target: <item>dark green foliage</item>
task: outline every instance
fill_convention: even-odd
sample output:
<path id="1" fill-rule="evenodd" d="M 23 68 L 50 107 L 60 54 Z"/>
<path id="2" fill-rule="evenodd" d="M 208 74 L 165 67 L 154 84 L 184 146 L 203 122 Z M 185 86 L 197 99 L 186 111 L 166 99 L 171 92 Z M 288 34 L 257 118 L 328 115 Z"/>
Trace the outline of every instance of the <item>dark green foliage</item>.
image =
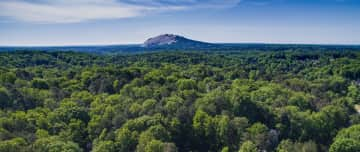
<path id="1" fill-rule="evenodd" d="M 39 89 L 49 89 L 49 87 L 46 81 L 45 81 L 41 79 L 33 79 L 31 82 L 31 87 Z"/>
<path id="2" fill-rule="evenodd" d="M 291 152 L 313 152 L 317 151 L 346 152 L 359 151 L 360 95 L 360 53 L 355 51 L 331 51 L 251 51 L 217 52 L 164 52 L 128 55 L 102 55 L 68 52 L 22 52 L 0 53 L 0 118 L 0 151 L 43 151 L 47 152 L 68 151 L 121 152 L 136 151 L 140 152 L 215 151 L 232 152 L 236 151 L 247 152 L 268 151 Z"/>
<path id="3" fill-rule="evenodd" d="M 14 138 L 10 140 L 1 141 L 0 144 L 0 151 L 3 152 L 26 152 L 27 147 L 26 146 L 27 144 L 25 140 L 21 138 Z"/>

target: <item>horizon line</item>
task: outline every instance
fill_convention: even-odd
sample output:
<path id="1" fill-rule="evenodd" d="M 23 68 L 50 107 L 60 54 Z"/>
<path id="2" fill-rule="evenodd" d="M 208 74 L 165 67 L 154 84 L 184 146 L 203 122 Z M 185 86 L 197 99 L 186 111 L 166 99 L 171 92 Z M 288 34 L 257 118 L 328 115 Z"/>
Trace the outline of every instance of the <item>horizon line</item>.
<path id="1" fill-rule="evenodd" d="M 222 45 L 231 45 L 235 44 L 240 45 L 249 45 L 247 44 L 254 45 L 303 45 L 318 46 L 316 45 L 323 46 L 360 46 L 360 43 L 356 44 L 357 43 L 347 43 L 349 44 L 343 43 L 301 43 L 283 42 L 285 43 L 279 42 L 232 42 L 206 42 L 206 43 Z M 143 44 L 141 43 L 111 43 L 109 44 L 72 44 L 66 45 L 68 44 L 60 45 L 36 45 L 38 44 L 32 45 L 0 45 L 0 47 L 10 47 L 8 48 L 17 47 L 31 48 L 34 47 L 81 47 L 99 47 L 118 46 L 140 46 Z"/>

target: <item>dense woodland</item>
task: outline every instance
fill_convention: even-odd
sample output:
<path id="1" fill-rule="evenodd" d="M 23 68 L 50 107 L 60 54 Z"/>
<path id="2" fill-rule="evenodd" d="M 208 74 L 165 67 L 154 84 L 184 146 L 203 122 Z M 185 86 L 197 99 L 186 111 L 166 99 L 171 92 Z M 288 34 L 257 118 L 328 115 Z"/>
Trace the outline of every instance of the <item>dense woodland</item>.
<path id="1" fill-rule="evenodd" d="M 352 51 L 252 51 L 230 52 L 164 52 L 123 55 L 103 55 L 69 52 L 17 52 L 0 52 L 0 152 L 127 152 L 131 151 L 144 152 L 208 152 L 254 152 L 263 151 L 286 152 L 314 152 L 318 151 L 343 152 L 360 152 L 360 146 L 360 108 L 360 52 Z"/>

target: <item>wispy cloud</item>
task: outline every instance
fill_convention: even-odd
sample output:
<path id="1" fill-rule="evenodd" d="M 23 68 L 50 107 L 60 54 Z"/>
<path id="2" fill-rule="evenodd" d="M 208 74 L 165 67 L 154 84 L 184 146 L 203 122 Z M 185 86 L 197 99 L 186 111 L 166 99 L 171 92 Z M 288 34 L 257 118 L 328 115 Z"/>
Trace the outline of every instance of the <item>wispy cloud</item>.
<path id="1" fill-rule="evenodd" d="M 91 20 L 108 19 L 116 19 L 137 17 L 154 13 L 192 9 L 211 8 L 225 8 L 237 5 L 242 0 L 0 0 L 0 16 L 21 21 L 40 23 L 71 23 Z"/>
<path id="2" fill-rule="evenodd" d="M 179 6 L 189 8 L 226 8 L 235 6 L 242 0 L 121 0 L 121 1 L 126 3 L 139 5 L 144 6 L 155 6 L 159 7 L 164 6 Z"/>

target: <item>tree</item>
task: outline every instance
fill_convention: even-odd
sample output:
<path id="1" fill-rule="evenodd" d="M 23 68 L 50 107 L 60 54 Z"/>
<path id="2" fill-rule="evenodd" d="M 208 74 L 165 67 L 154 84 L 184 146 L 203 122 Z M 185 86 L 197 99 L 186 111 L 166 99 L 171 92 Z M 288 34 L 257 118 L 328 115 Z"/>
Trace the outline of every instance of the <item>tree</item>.
<path id="1" fill-rule="evenodd" d="M 310 97 L 305 95 L 305 94 L 296 93 L 295 95 L 289 98 L 289 104 L 295 106 L 299 107 L 302 110 L 310 109 L 310 99 L 311 99 Z"/>
<path id="2" fill-rule="evenodd" d="M 163 152 L 178 152 L 178 150 L 175 144 L 173 143 L 163 143 Z"/>
<path id="3" fill-rule="evenodd" d="M 360 151 L 360 141 L 358 140 L 342 138 L 341 139 L 337 139 L 330 147 L 329 151 L 332 152 L 356 152 Z"/>
<path id="4" fill-rule="evenodd" d="M 201 110 L 197 110 L 193 118 L 193 127 L 196 134 L 202 137 L 209 137 L 213 132 L 212 123 L 212 118 L 205 112 Z"/>
<path id="5" fill-rule="evenodd" d="M 14 138 L 10 140 L 0 141 L 0 151 L 3 152 L 26 152 L 27 150 L 27 146 L 26 148 L 27 144 L 26 141 L 22 138 Z"/>
<path id="6" fill-rule="evenodd" d="M 330 152 L 347 152 L 360 151 L 360 135 L 359 137 L 360 131 L 360 125 L 354 125 L 350 127 L 343 129 L 340 131 L 338 133 L 335 138 L 334 142 L 331 144 L 330 148 Z"/>
<path id="7" fill-rule="evenodd" d="M 240 150 L 238 151 L 241 152 L 258 152 L 258 150 L 256 146 L 253 142 L 249 141 L 245 141 L 241 146 Z"/>
<path id="8" fill-rule="evenodd" d="M 8 92 L 6 88 L 0 87 L 0 108 L 6 108 L 10 106 L 11 106 L 10 98 Z"/>
<path id="9" fill-rule="evenodd" d="M 247 140 L 251 141 L 258 147 L 262 149 L 266 149 L 269 146 L 267 141 L 268 139 L 268 127 L 261 123 L 256 123 L 251 126 L 252 127 L 247 128 L 247 132 L 245 136 L 245 140 Z"/>
<path id="10" fill-rule="evenodd" d="M 228 147 L 224 147 L 221 151 L 222 152 L 229 152 L 229 148 Z"/>
<path id="11" fill-rule="evenodd" d="M 49 116 L 51 120 L 52 119 L 53 122 L 57 122 L 61 121 L 67 123 L 68 123 L 73 119 L 78 119 L 86 123 L 90 120 L 90 118 L 85 107 L 82 107 L 77 104 L 77 103 L 70 101 L 65 101 L 61 103 L 59 108 L 55 109 Z"/>
<path id="12" fill-rule="evenodd" d="M 336 139 L 347 138 L 352 138 L 350 139 L 360 140 L 360 137 L 358 136 L 360 133 L 360 124 L 358 124 L 356 125 L 350 126 L 349 128 L 341 129 L 343 130 L 339 131 L 335 138 L 336 141 Z"/>
<path id="13" fill-rule="evenodd" d="M 32 149 L 32 151 L 53 152 L 65 152 L 63 151 L 70 152 L 82 152 L 83 150 L 75 143 L 71 141 L 65 141 L 60 138 L 56 136 L 51 136 L 53 137 L 41 138 L 36 140 L 31 147 Z"/>
<path id="14" fill-rule="evenodd" d="M 353 101 L 353 102 L 358 104 L 359 102 L 360 104 L 360 88 L 356 85 L 355 84 L 351 84 L 348 88 L 348 91 L 347 96 L 350 97 Z"/>
<path id="15" fill-rule="evenodd" d="M 316 152 L 318 151 L 316 143 L 310 141 L 303 143 L 297 142 L 293 142 L 289 140 L 282 140 L 281 142 L 276 149 L 277 152 Z"/>
<path id="16" fill-rule="evenodd" d="M 43 79 L 34 79 L 31 81 L 31 85 L 33 88 L 42 89 L 49 89 L 49 86 L 47 82 Z"/>
<path id="17" fill-rule="evenodd" d="M 116 152 L 117 150 L 116 151 L 116 146 L 113 141 L 101 141 L 95 145 L 92 150 L 92 152 Z"/>
<path id="18" fill-rule="evenodd" d="M 196 89 L 197 87 L 196 81 L 191 79 L 181 79 L 177 81 L 177 85 L 180 90 L 189 90 Z"/>
<path id="19" fill-rule="evenodd" d="M 348 117 L 346 112 L 342 107 L 334 106 L 327 106 L 323 108 L 322 107 L 321 111 L 313 115 L 312 116 L 312 128 L 309 129 L 314 129 L 317 133 L 313 138 L 317 140 L 317 141 L 321 143 L 326 143 L 330 141 L 325 139 L 330 139 L 334 137 L 338 131 L 348 123 Z"/>
<path id="20" fill-rule="evenodd" d="M 116 131 L 115 143 L 117 146 L 117 151 L 121 152 L 134 151 L 137 143 L 137 136 L 138 136 L 137 132 L 132 132 L 128 129 L 126 128 L 122 128 Z"/>
<path id="21" fill-rule="evenodd" d="M 82 147 L 85 148 L 87 143 L 88 143 L 86 128 L 85 124 L 81 120 L 71 119 L 68 125 L 67 126 L 66 130 L 61 131 L 59 134 L 61 137 L 70 141 L 73 141 L 77 143 Z"/>
<path id="22" fill-rule="evenodd" d="M 13 84 L 16 80 L 16 75 L 12 72 L 8 72 L 6 73 L 2 73 L 0 76 L 0 83 L 7 84 Z"/>
<path id="23" fill-rule="evenodd" d="M 240 149 L 238 144 L 239 144 L 246 133 L 246 127 L 247 129 L 250 125 L 248 119 L 244 117 L 235 117 L 230 121 L 230 125 L 229 130 L 230 128 L 228 141 L 229 145 L 229 149 L 232 151 Z"/>
<path id="24" fill-rule="evenodd" d="M 222 90 L 219 89 L 215 90 L 206 94 L 205 95 L 204 97 L 197 99 L 195 105 L 197 109 L 200 109 L 212 115 L 221 114 L 222 112 L 231 111 L 231 105 L 229 101 L 225 96 Z"/>
<path id="25" fill-rule="evenodd" d="M 156 140 L 151 140 L 145 147 L 145 148 L 144 152 L 163 152 L 164 150 L 164 143 L 160 142 L 162 141 Z"/>
<path id="26" fill-rule="evenodd" d="M 155 106 L 156 106 L 157 102 L 156 100 L 152 99 L 148 99 L 144 101 L 142 105 L 142 114 L 148 114 L 150 115 L 156 112 L 157 110 Z"/>

